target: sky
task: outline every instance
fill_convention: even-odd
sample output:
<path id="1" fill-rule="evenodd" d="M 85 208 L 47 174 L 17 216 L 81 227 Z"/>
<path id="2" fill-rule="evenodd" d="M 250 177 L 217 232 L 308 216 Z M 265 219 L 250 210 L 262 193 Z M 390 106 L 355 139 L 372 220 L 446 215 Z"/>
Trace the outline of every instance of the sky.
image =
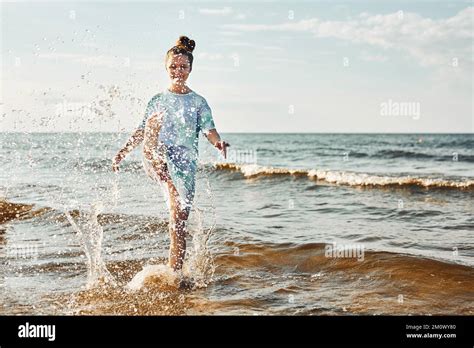
<path id="1" fill-rule="evenodd" d="M 191 89 L 206 98 L 212 109 L 215 122 L 219 132 L 298 132 L 473 133 L 473 63 L 474 9 L 471 1 L 353 1 L 160 1 L 135 2 L 129 1 L 103 1 L 1 2 L 1 85 L 0 118 L 2 131 L 42 132 L 47 131 L 132 131 L 143 118 L 146 102 L 169 85 L 164 64 L 165 53 L 182 34 L 196 41 L 193 70 L 188 81 Z"/>

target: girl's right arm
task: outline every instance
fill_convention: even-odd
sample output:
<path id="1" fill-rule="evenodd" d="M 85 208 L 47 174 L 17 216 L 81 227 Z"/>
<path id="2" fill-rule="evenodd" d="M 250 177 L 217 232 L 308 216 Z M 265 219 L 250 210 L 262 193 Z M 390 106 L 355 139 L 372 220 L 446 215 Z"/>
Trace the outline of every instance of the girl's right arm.
<path id="1" fill-rule="evenodd" d="M 134 132 L 130 137 L 127 142 L 123 147 L 116 155 L 113 160 L 112 168 L 116 173 L 119 169 L 119 163 L 135 148 L 144 140 L 144 129 L 138 129 L 134 131 Z"/>

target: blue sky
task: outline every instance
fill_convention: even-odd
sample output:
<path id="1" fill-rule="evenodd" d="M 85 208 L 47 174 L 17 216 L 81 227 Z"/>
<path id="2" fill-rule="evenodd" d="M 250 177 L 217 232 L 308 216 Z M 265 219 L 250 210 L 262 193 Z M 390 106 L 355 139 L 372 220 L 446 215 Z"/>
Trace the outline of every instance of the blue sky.
<path id="1" fill-rule="evenodd" d="M 189 86 L 206 98 L 212 109 L 218 129 L 222 132 L 473 132 L 472 92 L 473 70 L 473 9 L 468 1 L 321 1 L 141 2 L 95 1 L 79 2 L 2 2 L 2 38 L 1 53 L 2 83 L 1 116 L 2 130 L 37 131 L 130 131 L 141 121 L 146 101 L 169 84 L 164 69 L 164 55 L 180 35 L 187 35 L 196 41 L 195 60 Z M 417 105 L 420 114 L 382 114 L 382 105 Z"/>

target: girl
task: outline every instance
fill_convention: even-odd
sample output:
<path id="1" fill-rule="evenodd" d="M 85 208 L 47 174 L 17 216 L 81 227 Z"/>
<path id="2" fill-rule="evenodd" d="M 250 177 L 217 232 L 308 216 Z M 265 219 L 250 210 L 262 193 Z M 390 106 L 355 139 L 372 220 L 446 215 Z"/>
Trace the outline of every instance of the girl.
<path id="1" fill-rule="evenodd" d="M 199 132 L 203 132 L 211 144 L 221 151 L 226 159 L 226 148 L 229 144 L 221 140 L 220 136 L 215 127 L 210 107 L 205 99 L 187 86 L 186 82 L 192 70 L 193 58 L 192 53 L 195 47 L 195 41 L 181 35 L 175 45 L 166 53 L 165 64 L 170 80 L 170 84 L 168 88 L 151 99 L 147 106 L 144 118 L 125 145 L 113 159 L 113 170 L 118 171 L 119 163 L 136 147 L 143 141 L 143 162 L 146 173 L 163 188 L 170 214 L 169 230 L 171 239 L 168 265 L 175 271 L 182 269 L 186 248 L 186 225 L 193 202 L 195 189 L 195 178 L 198 161 L 198 148 Z"/>

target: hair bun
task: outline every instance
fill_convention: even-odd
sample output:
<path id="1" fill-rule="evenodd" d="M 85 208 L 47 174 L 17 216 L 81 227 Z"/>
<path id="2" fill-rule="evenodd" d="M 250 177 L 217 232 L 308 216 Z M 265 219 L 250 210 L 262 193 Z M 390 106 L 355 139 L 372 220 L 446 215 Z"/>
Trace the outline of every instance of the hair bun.
<path id="1" fill-rule="evenodd" d="M 192 53 L 195 47 L 195 41 L 190 39 L 186 36 L 180 36 L 176 43 L 176 46 L 181 47 L 188 51 L 188 52 Z"/>

